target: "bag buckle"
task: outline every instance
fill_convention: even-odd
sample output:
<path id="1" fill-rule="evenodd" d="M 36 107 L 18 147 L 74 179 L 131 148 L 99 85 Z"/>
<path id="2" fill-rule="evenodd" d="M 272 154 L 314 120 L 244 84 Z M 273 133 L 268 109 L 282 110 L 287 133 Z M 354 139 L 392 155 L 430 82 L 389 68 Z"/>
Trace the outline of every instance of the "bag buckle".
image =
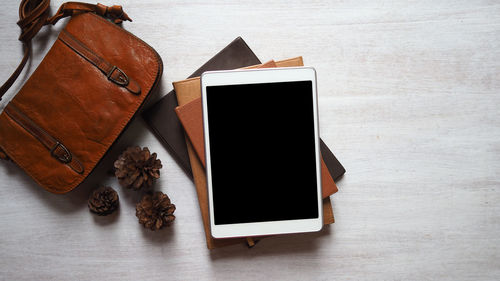
<path id="1" fill-rule="evenodd" d="M 127 75 L 119 68 L 117 66 L 113 66 L 111 70 L 107 73 L 107 79 L 121 86 L 127 86 L 129 83 L 129 79 Z M 113 76 L 113 73 L 116 71 L 118 71 L 119 72 L 117 77 L 116 80 Z"/>
<path id="2" fill-rule="evenodd" d="M 51 155 L 52 156 L 61 162 L 65 164 L 67 164 L 71 162 L 72 160 L 72 156 L 68 149 L 61 143 L 59 142 L 57 142 L 52 148 L 50 151 Z"/>

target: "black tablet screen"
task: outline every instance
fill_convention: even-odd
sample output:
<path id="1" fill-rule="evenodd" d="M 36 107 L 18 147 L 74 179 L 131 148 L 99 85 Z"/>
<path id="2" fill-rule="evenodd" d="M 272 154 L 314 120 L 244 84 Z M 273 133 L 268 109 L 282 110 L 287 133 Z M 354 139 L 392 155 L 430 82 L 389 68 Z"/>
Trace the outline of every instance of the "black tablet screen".
<path id="1" fill-rule="evenodd" d="M 286 220 L 318 218 L 318 207 L 314 126 L 312 81 L 295 81 L 274 83 L 215 86 L 208 86 L 206 91 L 210 149 L 214 216 L 216 225 L 227 224 Z"/>

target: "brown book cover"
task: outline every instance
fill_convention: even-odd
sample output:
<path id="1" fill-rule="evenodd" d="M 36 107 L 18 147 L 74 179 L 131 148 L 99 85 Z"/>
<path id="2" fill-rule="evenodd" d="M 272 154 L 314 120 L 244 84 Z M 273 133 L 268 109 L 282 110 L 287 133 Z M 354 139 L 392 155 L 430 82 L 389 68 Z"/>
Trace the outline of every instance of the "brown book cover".
<path id="1" fill-rule="evenodd" d="M 206 236 L 207 246 L 210 249 L 233 244 L 246 242 L 247 240 L 242 238 L 226 239 L 214 239 L 211 235 L 209 222 L 208 199 L 208 195 L 206 185 L 206 176 L 205 171 L 191 143 L 187 137 L 186 142 L 190 161 L 202 216 Z M 178 104 L 181 106 L 201 97 L 201 89 L 198 77 L 172 83 L 177 94 Z M 329 198 L 325 198 L 323 203 L 324 219 L 324 224 L 330 224 L 334 222 L 332 206 Z M 280 67 L 291 66 L 301 66 L 303 65 L 301 57 L 278 62 L 275 64 Z M 251 238 L 248 244 L 252 243 Z"/>

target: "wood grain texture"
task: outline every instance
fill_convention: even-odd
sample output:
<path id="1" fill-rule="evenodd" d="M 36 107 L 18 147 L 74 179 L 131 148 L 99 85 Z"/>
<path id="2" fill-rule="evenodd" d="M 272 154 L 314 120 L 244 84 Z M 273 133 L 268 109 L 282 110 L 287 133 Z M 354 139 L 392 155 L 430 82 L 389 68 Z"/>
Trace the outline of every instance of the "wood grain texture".
<path id="1" fill-rule="evenodd" d="M 64 196 L 51 194 L 39 188 L 12 163 L 0 163 L 0 280 L 196 280 L 229 279 L 252 280 L 399 280 L 403 279 L 494 280 L 500 279 L 500 113 L 500 2 L 494 1 L 169 1 L 158 0 L 128 1 L 105 0 L 104 4 L 122 4 L 134 21 L 123 25 L 157 49 L 164 61 L 165 69 L 160 92 L 156 98 L 172 89 L 171 82 L 183 79 L 238 35 L 242 36 L 263 61 L 303 55 L 306 65 L 314 66 L 318 73 L 321 136 L 348 170 L 338 185 L 340 191 L 332 198 L 337 223 L 320 233 L 267 238 L 249 250 L 240 245 L 209 252 L 206 247 L 194 186 L 140 119 L 136 119 L 84 186 Z M 157 152 L 164 165 L 157 189 L 167 192 L 177 206 L 177 220 L 172 228 L 156 233 L 141 229 L 135 216 L 136 193 L 119 188 L 115 180 L 106 176 L 106 171 L 123 148 L 132 144 L 147 146 Z M 0 11 L 0 81 L 6 79 L 22 57 L 17 20 L 18 1 L 5 0 Z M 85 203 L 90 192 L 98 184 L 108 184 L 118 189 L 122 204 L 116 214 L 103 218 L 90 215 Z M 63 23 L 44 29 L 34 42 L 34 56 L 28 67 L 0 105 L 1 110 L 34 70 L 55 39 Z M 63 1 L 52 1 L 53 12 Z"/>

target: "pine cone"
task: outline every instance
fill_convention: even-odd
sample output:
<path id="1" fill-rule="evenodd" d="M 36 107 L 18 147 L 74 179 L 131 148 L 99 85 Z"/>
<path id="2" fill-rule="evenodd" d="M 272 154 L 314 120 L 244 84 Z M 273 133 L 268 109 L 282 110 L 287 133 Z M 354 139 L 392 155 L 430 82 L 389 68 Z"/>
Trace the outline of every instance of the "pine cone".
<path id="1" fill-rule="evenodd" d="M 161 160 L 156 159 L 157 155 L 156 153 L 151 154 L 148 148 L 146 147 L 141 150 L 139 146 L 127 148 L 114 163 L 115 171 L 115 175 L 118 179 L 121 185 L 128 188 L 133 188 L 134 190 L 138 190 L 142 188 L 151 187 L 153 184 L 154 179 L 157 179 L 161 176 L 159 171 L 162 167 Z"/>
<path id="2" fill-rule="evenodd" d="M 119 202 L 119 197 L 117 193 L 113 188 L 109 187 L 105 187 L 103 186 L 93 191 L 90 196 L 88 202 L 88 206 L 91 212 L 95 213 L 98 215 L 104 216 L 110 214 L 117 209 Z"/>
<path id="3" fill-rule="evenodd" d="M 143 225 L 146 228 L 148 228 L 154 231 L 163 228 L 164 226 L 168 226 L 175 220 L 175 216 L 173 214 L 176 209 L 175 205 L 171 203 L 169 197 L 165 194 L 159 191 L 153 194 L 155 195 L 149 193 L 144 195 L 142 199 L 136 206 L 136 215 L 139 220 L 139 223 Z"/>

